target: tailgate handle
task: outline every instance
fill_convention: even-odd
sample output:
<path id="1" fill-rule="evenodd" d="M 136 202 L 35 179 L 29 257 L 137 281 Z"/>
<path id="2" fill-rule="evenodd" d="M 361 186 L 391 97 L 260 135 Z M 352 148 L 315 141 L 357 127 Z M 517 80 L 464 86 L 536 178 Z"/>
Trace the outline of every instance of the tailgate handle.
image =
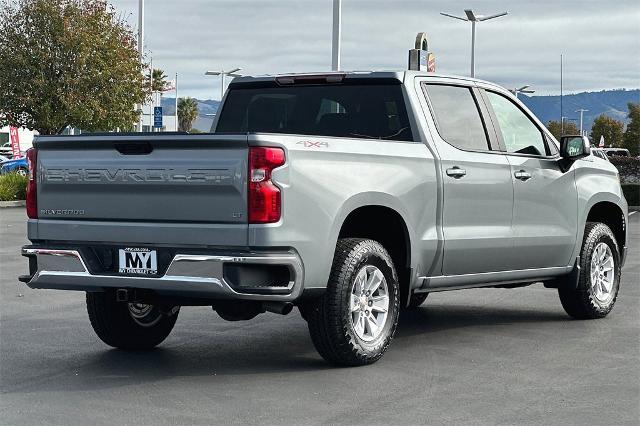
<path id="1" fill-rule="evenodd" d="M 151 144 L 147 142 L 143 143 L 118 143 L 114 144 L 115 149 L 120 153 L 124 155 L 145 155 L 149 154 L 154 150 Z"/>

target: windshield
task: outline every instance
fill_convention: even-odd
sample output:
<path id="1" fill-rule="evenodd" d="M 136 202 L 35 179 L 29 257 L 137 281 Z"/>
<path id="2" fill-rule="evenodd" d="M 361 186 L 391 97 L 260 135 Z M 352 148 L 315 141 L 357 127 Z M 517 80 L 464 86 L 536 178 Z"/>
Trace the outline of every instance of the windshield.
<path id="1" fill-rule="evenodd" d="M 377 139 L 412 141 L 413 138 L 405 105 L 401 84 L 355 84 L 335 85 L 306 85 L 278 86 L 274 84 L 267 87 L 243 86 L 230 89 L 219 117 L 216 133 L 251 133 L 260 132 Z"/>

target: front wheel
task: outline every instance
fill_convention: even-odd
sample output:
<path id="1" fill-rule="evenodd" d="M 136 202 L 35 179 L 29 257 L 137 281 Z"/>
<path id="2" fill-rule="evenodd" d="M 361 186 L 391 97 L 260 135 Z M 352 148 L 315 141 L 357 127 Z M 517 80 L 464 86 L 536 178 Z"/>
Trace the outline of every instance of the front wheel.
<path id="1" fill-rule="evenodd" d="M 563 308 L 572 317 L 578 319 L 590 319 L 603 318 L 612 310 L 617 298 L 619 288 L 621 271 L 620 264 L 620 256 L 616 239 L 609 227 L 601 223 L 589 222 L 586 227 L 580 258 L 580 273 L 577 288 L 560 287 L 558 291 Z"/>
<path id="2" fill-rule="evenodd" d="M 136 350 L 153 348 L 165 340 L 172 330 L 177 319 L 179 307 L 167 307 L 138 303 L 117 302 L 113 292 L 86 292 L 87 310 L 92 327 L 100 339 L 106 344 L 116 348 Z"/>
<path id="3" fill-rule="evenodd" d="M 400 300 L 398 279 L 391 258 L 385 249 L 378 242 L 364 239 L 348 238 L 338 240 L 326 293 L 305 310 L 312 340 L 320 355 L 329 362 L 336 365 L 354 366 L 370 364 L 380 359 L 392 341 L 397 326 Z"/>

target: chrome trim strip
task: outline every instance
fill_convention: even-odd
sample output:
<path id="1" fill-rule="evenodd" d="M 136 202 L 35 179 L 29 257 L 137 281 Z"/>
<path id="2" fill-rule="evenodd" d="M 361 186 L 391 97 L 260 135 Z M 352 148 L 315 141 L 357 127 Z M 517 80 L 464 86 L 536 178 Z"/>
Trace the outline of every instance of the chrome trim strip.
<path id="1" fill-rule="evenodd" d="M 178 254 L 174 256 L 164 276 L 151 278 L 145 277 L 91 274 L 78 250 L 68 250 L 25 248 L 21 252 L 26 256 L 38 256 L 38 270 L 27 284 L 30 288 L 45 288 L 75 290 L 87 290 L 103 288 L 120 288 L 127 287 L 176 292 L 186 296 L 259 300 L 289 301 L 294 300 L 302 293 L 304 274 L 303 264 L 297 254 L 263 254 L 236 256 L 225 256 Z M 224 279 L 222 266 L 226 263 L 265 264 L 275 264 L 289 266 L 293 278 L 287 287 L 264 287 L 265 290 L 290 290 L 285 294 L 261 294 L 236 292 Z M 79 271 L 69 270 L 74 268 L 62 263 L 58 265 L 51 263 L 57 258 L 68 258 L 76 260 Z M 40 269 L 42 264 L 48 264 L 45 268 Z"/>
<path id="2" fill-rule="evenodd" d="M 474 274 L 452 275 L 448 276 L 420 277 L 422 284 L 418 289 L 435 291 L 453 288 L 464 288 L 490 286 L 497 284 L 506 284 L 520 282 L 533 281 L 551 278 L 569 273 L 573 270 L 573 266 L 565 266 L 561 267 L 556 267 L 489 272 Z"/>

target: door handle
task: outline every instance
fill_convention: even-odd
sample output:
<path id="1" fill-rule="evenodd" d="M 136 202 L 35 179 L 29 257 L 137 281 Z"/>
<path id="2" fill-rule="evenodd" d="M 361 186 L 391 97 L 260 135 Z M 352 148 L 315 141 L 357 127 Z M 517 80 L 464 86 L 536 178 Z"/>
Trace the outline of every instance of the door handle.
<path id="1" fill-rule="evenodd" d="M 457 165 L 453 167 L 446 170 L 446 174 L 457 179 L 464 177 L 466 174 L 466 170 L 464 169 L 459 168 Z"/>
<path id="2" fill-rule="evenodd" d="M 527 172 L 524 170 L 519 170 L 514 173 L 515 178 L 524 181 L 526 181 L 532 178 L 531 174 Z"/>

